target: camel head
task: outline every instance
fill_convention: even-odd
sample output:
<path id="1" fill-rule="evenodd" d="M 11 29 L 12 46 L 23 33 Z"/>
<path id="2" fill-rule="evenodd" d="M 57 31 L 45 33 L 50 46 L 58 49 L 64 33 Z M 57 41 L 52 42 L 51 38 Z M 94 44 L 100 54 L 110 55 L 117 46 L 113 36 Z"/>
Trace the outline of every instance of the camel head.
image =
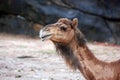
<path id="1" fill-rule="evenodd" d="M 55 23 L 47 25 L 43 28 L 40 31 L 40 35 L 39 33 L 40 38 L 44 41 L 45 40 L 50 40 L 54 43 L 57 53 L 61 55 L 64 59 L 66 63 L 66 65 L 67 63 L 69 67 L 75 70 L 79 67 L 80 67 L 79 62 L 76 56 L 73 52 L 73 47 L 79 46 L 83 47 L 81 46 L 85 46 L 85 42 L 86 42 L 83 35 L 79 29 L 77 28 L 78 24 L 78 20 L 79 19 L 75 18 L 72 20 L 66 18 L 62 18 L 60 19 Z"/>
<path id="2" fill-rule="evenodd" d="M 39 33 L 40 38 L 44 41 L 44 40 L 48 40 L 48 39 L 55 42 L 62 43 L 69 43 L 74 37 L 76 28 L 78 25 L 78 20 L 79 19 L 75 18 L 72 20 L 70 20 L 66 18 L 62 18 L 60 19 L 56 22 L 57 23 L 47 25 L 43 28 L 40 30 L 40 35 Z"/>

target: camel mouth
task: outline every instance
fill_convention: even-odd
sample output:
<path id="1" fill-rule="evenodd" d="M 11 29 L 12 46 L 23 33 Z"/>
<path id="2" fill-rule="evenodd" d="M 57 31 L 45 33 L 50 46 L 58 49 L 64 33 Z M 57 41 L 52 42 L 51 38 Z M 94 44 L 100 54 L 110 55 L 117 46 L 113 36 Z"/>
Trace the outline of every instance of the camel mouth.
<path id="1" fill-rule="evenodd" d="M 52 36 L 53 35 L 49 33 L 42 30 L 41 30 L 39 34 L 40 39 L 43 41 L 50 39 Z"/>
<path id="2" fill-rule="evenodd" d="M 53 36 L 50 34 L 46 35 L 44 35 L 40 37 L 42 41 L 44 41 L 49 39 Z"/>

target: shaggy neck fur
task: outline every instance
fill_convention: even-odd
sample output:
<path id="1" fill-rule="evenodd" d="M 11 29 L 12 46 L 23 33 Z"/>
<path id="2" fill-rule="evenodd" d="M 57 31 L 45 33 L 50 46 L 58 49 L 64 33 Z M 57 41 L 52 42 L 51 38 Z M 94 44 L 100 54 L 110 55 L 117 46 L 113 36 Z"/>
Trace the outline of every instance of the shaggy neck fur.
<path id="1" fill-rule="evenodd" d="M 75 70 L 78 69 L 79 65 L 80 66 L 78 58 L 75 56 L 72 50 L 69 45 L 62 45 L 64 44 L 54 42 L 55 46 L 56 46 L 56 50 L 58 53 L 59 54 L 63 57 L 66 62 L 67 65 L 71 68 Z"/>

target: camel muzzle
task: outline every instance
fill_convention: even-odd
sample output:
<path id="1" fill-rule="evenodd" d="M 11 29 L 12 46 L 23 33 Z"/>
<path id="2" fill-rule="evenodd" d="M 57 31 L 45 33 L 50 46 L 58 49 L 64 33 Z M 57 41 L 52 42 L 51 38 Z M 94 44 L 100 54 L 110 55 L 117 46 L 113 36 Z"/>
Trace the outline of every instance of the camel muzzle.
<path id="1" fill-rule="evenodd" d="M 50 36 L 53 34 L 48 33 L 48 32 L 41 29 L 39 33 L 39 36 L 42 41 L 44 41 L 49 39 L 53 36 Z"/>

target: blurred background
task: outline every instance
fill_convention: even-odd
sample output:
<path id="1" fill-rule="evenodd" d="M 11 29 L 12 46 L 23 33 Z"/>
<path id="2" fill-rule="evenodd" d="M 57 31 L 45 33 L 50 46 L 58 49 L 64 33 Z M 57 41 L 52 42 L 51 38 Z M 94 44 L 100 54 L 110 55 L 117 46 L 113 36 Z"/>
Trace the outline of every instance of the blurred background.
<path id="1" fill-rule="evenodd" d="M 63 17 L 71 19 L 76 18 L 80 19 L 79 20 L 79 29 L 83 32 L 86 37 L 88 41 L 93 42 L 95 41 L 100 42 L 106 42 L 114 44 L 119 44 L 120 46 L 120 1 L 118 0 L 0 0 L 0 33 L 15 34 L 25 35 L 33 37 L 37 37 L 39 33 L 40 28 L 45 25 L 48 24 L 56 22 L 58 19 Z"/>

